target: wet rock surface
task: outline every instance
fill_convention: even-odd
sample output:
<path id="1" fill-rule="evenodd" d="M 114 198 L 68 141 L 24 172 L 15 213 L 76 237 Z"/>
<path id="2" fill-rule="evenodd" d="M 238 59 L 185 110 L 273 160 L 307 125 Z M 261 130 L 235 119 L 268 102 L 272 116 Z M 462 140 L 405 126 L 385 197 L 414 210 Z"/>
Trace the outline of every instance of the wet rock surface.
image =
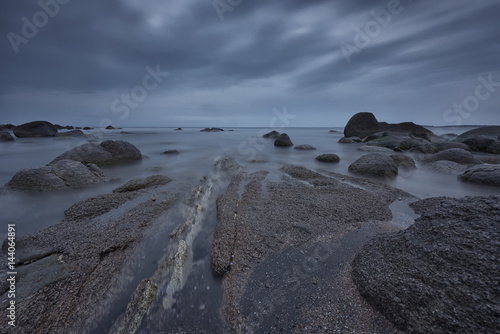
<path id="1" fill-rule="evenodd" d="M 500 186 L 500 164 L 495 165 L 480 165 L 472 167 L 464 171 L 459 177 L 462 181 L 474 183 L 478 184 L 482 184 L 494 186 Z"/>
<path id="2" fill-rule="evenodd" d="M 415 169 L 416 167 L 415 161 L 412 157 L 402 154 L 394 154 L 389 157 L 400 167 L 402 167 L 408 169 Z"/>
<path id="3" fill-rule="evenodd" d="M 339 162 L 340 160 L 339 156 L 335 154 L 323 154 L 316 157 L 316 160 L 323 162 Z"/>
<path id="4" fill-rule="evenodd" d="M 277 183 L 266 181 L 267 171 L 247 173 L 229 158 L 221 163 L 231 180 L 226 192 L 217 201 L 218 220 L 212 245 L 211 260 L 214 271 L 223 276 L 224 299 L 222 312 L 226 321 L 226 333 L 275 332 L 303 333 L 313 331 L 330 332 L 348 329 L 374 333 L 397 333 L 393 326 L 371 310 L 354 289 L 348 273 L 349 260 L 366 241 L 377 233 L 396 229 L 380 221 L 390 220 L 391 214 L 388 205 L 397 198 L 411 196 L 380 183 L 368 180 L 359 181 L 370 190 L 364 190 L 339 181 L 345 177 L 334 173 L 328 176 L 297 166 L 283 166 L 282 182 Z"/>
<path id="5" fill-rule="evenodd" d="M 477 164 L 481 163 L 481 160 L 468 151 L 458 148 L 451 148 L 426 157 L 424 159 L 425 162 L 431 162 L 443 160 L 455 162 L 456 163 L 468 165 L 469 164 Z"/>
<path id="6" fill-rule="evenodd" d="M 279 135 L 274 142 L 274 146 L 285 147 L 293 146 L 293 143 L 290 138 L 286 133 L 283 133 Z"/>
<path id="7" fill-rule="evenodd" d="M 432 198 L 416 202 L 411 205 L 422 216 L 416 220 L 414 225 L 403 231 L 378 237 L 368 243 L 356 257 L 353 263 L 353 278 L 362 296 L 388 319 L 406 333 L 494 333 L 500 325 L 500 303 L 498 297 L 500 290 L 498 284 L 500 277 L 499 265 L 500 237 L 498 226 L 500 222 L 500 195 L 484 197 L 467 197 L 462 199 Z"/>
<path id="8" fill-rule="evenodd" d="M 81 145 L 60 155 L 54 159 L 51 163 L 52 164 L 60 160 L 66 159 L 78 161 L 82 162 L 84 164 L 92 163 L 101 166 L 136 161 L 142 159 L 142 154 L 134 145 L 126 141 L 119 140 L 115 141 L 111 140 L 101 142 L 101 144 L 89 143 Z"/>
<path id="9" fill-rule="evenodd" d="M 316 150 L 316 148 L 314 146 L 306 144 L 300 144 L 302 145 L 298 145 L 294 147 L 294 149 L 299 150 Z"/>
<path id="10" fill-rule="evenodd" d="M 28 168 L 20 171 L 15 174 L 10 181 L 6 184 L 7 188 L 24 191 L 53 191 L 79 188 L 90 185 L 100 183 L 106 181 L 104 174 L 96 165 L 90 164 L 85 165 L 77 161 L 64 159 L 60 160 L 53 164 L 41 167 Z"/>
<path id="11" fill-rule="evenodd" d="M 53 124 L 49 122 L 43 121 L 35 121 L 16 126 L 13 130 L 14 135 L 19 138 L 40 137 L 51 137 L 56 136 L 58 132 L 57 127 Z"/>
<path id="12" fill-rule="evenodd" d="M 361 157 L 352 163 L 349 167 L 349 171 L 358 174 L 377 177 L 394 177 L 398 175 L 398 167 L 393 159 L 391 159 L 388 155 L 381 153 L 370 153 Z"/>

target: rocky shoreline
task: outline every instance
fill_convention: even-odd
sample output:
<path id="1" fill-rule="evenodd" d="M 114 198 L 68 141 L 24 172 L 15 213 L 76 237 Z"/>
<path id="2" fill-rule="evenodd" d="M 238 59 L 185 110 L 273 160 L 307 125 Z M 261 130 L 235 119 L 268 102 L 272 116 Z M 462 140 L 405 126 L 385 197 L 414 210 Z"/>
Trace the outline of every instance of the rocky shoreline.
<path id="1" fill-rule="evenodd" d="M 379 122 L 370 113 L 354 115 L 347 125 L 342 143 L 357 146 L 366 152 L 341 174 L 326 169 L 342 160 L 342 155 L 323 153 L 315 158 L 326 167 L 314 169 L 286 163 L 273 172 L 256 164 L 251 169 L 241 165 L 230 155 L 217 160 L 213 175 L 203 178 L 193 190 L 162 174 L 126 182 L 110 192 L 84 199 L 66 209 L 62 221 L 16 241 L 18 333 L 86 333 L 103 331 L 113 333 L 256 333 L 267 332 L 308 333 L 341 332 L 352 333 L 491 332 L 500 326 L 500 309 L 498 288 L 500 195 L 469 197 L 463 199 L 433 198 L 422 200 L 388 184 L 401 172 L 423 167 L 458 176 L 458 182 L 469 182 L 496 187 L 500 185 L 499 127 L 484 127 L 460 135 L 437 136 L 428 129 L 412 123 L 390 124 Z M 86 143 L 62 154 L 45 166 L 21 170 L 8 182 L 4 191 L 29 191 L 46 192 L 80 188 L 110 181 L 100 167 L 138 163 L 144 156 L 131 142 L 107 140 L 101 143 Z M 185 290 L 202 288 L 189 276 L 199 275 L 205 262 L 197 255 L 205 252 L 223 292 L 204 292 L 213 299 L 216 293 L 222 302 L 211 308 L 204 305 L 188 315 L 190 302 Z M 299 151 L 314 151 L 315 147 L 307 144 L 295 145 L 287 134 L 274 131 L 264 135 L 282 153 L 294 146 Z M 163 244 L 162 256 L 143 273 L 140 263 L 152 238 Z M 55 134 L 61 128 L 40 121 L 15 131 Z M 409 217 L 395 216 L 393 209 L 396 203 L 412 203 Z M 0 272 L 2 303 L 7 300 L 6 269 Z M 211 228 L 207 216 L 216 214 L 216 223 Z M 203 250 L 196 244 L 203 232 Z M 218 128 L 206 128 L 204 132 L 223 132 Z M 5 241 L 1 260 L 7 262 Z M 17 127 L 3 127 L 14 132 Z"/>

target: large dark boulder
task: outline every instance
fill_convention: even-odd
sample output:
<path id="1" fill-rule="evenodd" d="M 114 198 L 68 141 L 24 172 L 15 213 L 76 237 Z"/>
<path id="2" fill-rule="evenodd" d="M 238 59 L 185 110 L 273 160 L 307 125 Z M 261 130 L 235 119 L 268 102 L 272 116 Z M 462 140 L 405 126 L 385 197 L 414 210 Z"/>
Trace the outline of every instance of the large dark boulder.
<path id="1" fill-rule="evenodd" d="M 1 124 L 0 127 L 0 131 L 7 131 L 5 130 L 12 131 L 15 127 L 15 125 L 11 124 Z"/>
<path id="2" fill-rule="evenodd" d="M 480 135 L 472 135 L 463 140 L 462 139 L 462 143 L 466 145 L 473 151 L 480 151 L 485 152 L 489 146 L 495 142 L 496 140 L 488 136 Z"/>
<path id="3" fill-rule="evenodd" d="M 464 171 L 459 177 L 462 181 L 480 184 L 495 186 L 500 186 L 500 165 L 478 165 Z"/>
<path id="4" fill-rule="evenodd" d="M 496 141 L 487 147 L 486 152 L 489 153 L 496 154 L 500 154 L 500 141 Z"/>
<path id="5" fill-rule="evenodd" d="M 344 129 L 344 136 L 348 138 L 356 136 L 362 138 L 377 132 L 383 131 L 383 129 L 373 114 L 368 112 L 360 112 L 351 117 Z"/>
<path id="6" fill-rule="evenodd" d="M 83 164 L 93 163 L 101 166 L 134 161 L 143 159 L 142 158 L 141 152 L 131 143 L 124 141 L 115 141 L 110 140 L 100 143 L 102 144 L 90 143 L 84 144 L 66 152 L 55 158 L 51 163 L 52 164 L 60 160 L 67 159 L 83 162 Z"/>
<path id="7" fill-rule="evenodd" d="M 457 148 L 453 148 L 451 149 L 445 150 L 429 156 L 424 159 L 425 162 L 433 162 L 443 160 L 451 161 L 456 163 L 463 164 L 480 164 L 481 160 L 479 159 L 471 153 L 465 150 Z"/>
<path id="8" fill-rule="evenodd" d="M 398 167 L 394 160 L 390 157 L 385 154 L 381 153 L 371 153 L 361 157 L 351 164 L 348 169 L 351 172 L 364 175 L 379 177 L 394 177 L 398 175 Z"/>
<path id="9" fill-rule="evenodd" d="M 445 141 L 447 142 L 436 143 L 435 146 L 439 151 L 441 151 L 453 148 L 459 148 L 465 150 L 470 151 L 470 149 L 467 145 L 460 142 L 450 141 Z"/>
<path id="10" fill-rule="evenodd" d="M 79 188 L 92 184 L 97 184 L 103 182 L 105 178 L 101 170 L 95 165 L 91 164 L 85 165 L 77 161 L 71 160 L 61 160 L 53 164 L 45 166 L 25 169 L 17 172 L 7 184 L 7 187 L 15 190 L 30 191 L 50 191 Z"/>
<path id="11" fill-rule="evenodd" d="M 15 140 L 9 132 L 0 132 L 0 142 L 4 142 L 13 141 Z"/>
<path id="12" fill-rule="evenodd" d="M 372 113 L 366 112 L 362 112 L 356 114 L 349 120 L 344 129 L 344 133 L 345 137 L 349 137 L 356 136 L 362 138 L 384 131 L 390 131 L 398 135 L 405 136 L 410 134 L 414 137 L 422 138 L 430 141 L 435 139 L 439 141 L 443 139 L 436 136 L 429 130 L 419 125 L 409 122 L 395 124 L 391 124 L 384 122 L 379 122 Z"/>
<path id="13" fill-rule="evenodd" d="M 500 270 L 499 249 L 500 231 L 498 227 L 500 220 L 500 195 L 484 197 L 468 197 L 459 199 L 441 198 L 432 198 L 416 202 L 411 205 L 417 214 L 421 215 L 412 226 L 403 231 L 377 237 L 364 246 L 352 263 L 352 277 L 361 295 L 376 309 L 405 333 L 496 333 L 500 325 L 500 307 L 499 294 Z"/>
<path id="14" fill-rule="evenodd" d="M 50 122 L 42 121 L 35 121 L 16 126 L 13 130 L 14 135 L 19 138 L 36 137 L 51 137 L 55 136 L 58 132 L 57 127 Z"/>
<path id="15" fill-rule="evenodd" d="M 286 133 L 283 133 L 279 135 L 274 142 L 274 145 L 277 146 L 282 147 L 286 147 L 293 146 L 293 143 L 290 138 Z"/>

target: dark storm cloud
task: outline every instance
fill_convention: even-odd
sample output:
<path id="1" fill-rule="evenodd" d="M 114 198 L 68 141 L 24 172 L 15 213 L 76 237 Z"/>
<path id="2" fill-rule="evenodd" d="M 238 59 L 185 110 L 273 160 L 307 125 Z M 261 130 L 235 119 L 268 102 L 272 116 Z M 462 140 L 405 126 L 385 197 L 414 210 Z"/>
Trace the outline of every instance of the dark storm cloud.
<path id="1" fill-rule="evenodd" d="M 402 0 L 378 1 L 256 1 L 244 0 L 230 10 L 218 13 L 212 1 L 149 1 L 144 3 L 131 0 L 89 1 L 67 0 L 27 44 L 19 43 L 17 55 L 7 35 L 13 33 L 22 36 L 23 17 L 33 22 L 33 15 L 41 10 L 40 3 L 10 0 L 0 3 L 0 23 L 2 64 L 0 82 L 0 106 L 19 107 L 22 113 L 29 113 L 32 93 L 61 92 L 65 106 L 81 103 L 77 95 L 84 95 L 93 114 L 104 115 L 109 112 L 109 105 L 119 92 L 127 92 L 140 83 L 146 72 L 144 68 L 158 66 L 172 74 L 140 108 L 148 109 L 152 124 L 161 115 L 176 117 L 241 117 L 252 109 L 276 107 L 286 104 L 306 109 L 320 117 L 329 116 L 332 109 L 343 110 L 345 114 L 332 120 L 344 120 L 360 109 L 386 110 L 389 116 L 392 111 L 378 102 L 385 96 L 385 101 L 395 105 L 405 104 L 397 98 L 409 92 L 423 96 L 421 109 L 432 110 L 434 114 L 420 117 L 438 123 L 441 109 L 463 97 L 479 74 L 491 73 L 500 81 L 499 44 L 498 39 L 500 4 L 495 1 L 445 1 L 439 2 Z M 371 12 L 387 11 L 391 3 L 401 9 L 363 48 L 356 46 L 356 27 L 364 31 L 368 23 L 375 20 Z M 42 105 L 34 98 L 31 105 L 43 114 L 44 108 L 57 115 L 54 104 Z M 340 43 L 357 47 L 357 52 L 350 54 L 348 63 Z M 491 110 L 484 109 L 482 116 L 494 115 Z M 429 87 L 440 87 L 430 96 Z M 82 106 L 78 117 L 84 117 L 85 111 Z"/>

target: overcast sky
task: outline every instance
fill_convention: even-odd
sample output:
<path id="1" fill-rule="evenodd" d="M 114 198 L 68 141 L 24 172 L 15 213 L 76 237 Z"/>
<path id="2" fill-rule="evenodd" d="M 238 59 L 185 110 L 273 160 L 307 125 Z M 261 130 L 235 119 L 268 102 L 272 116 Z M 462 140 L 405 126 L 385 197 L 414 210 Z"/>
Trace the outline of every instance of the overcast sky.
<path id="1" fill-rule="evenodd" d="M 402 0 L 378 1 L 266 0 L 86 0 L 45 0 L 37 1 L 3 0 L 0 4 L 1 61 L 0 74 L 0 123 L 20 123 L 37 120 L 81 126 L 111 123 L 116 126 L 257 126 L 268 127 L 277 110 L 293 115 L 288 126 L 343 126 L 353 114 L 362 111 L 372 111 L 380 121 L 397 122 L 405 121 L 433 125 L 478 124 L 500 124 L 500 1 L 478 0 L 419 1 Z"/>

